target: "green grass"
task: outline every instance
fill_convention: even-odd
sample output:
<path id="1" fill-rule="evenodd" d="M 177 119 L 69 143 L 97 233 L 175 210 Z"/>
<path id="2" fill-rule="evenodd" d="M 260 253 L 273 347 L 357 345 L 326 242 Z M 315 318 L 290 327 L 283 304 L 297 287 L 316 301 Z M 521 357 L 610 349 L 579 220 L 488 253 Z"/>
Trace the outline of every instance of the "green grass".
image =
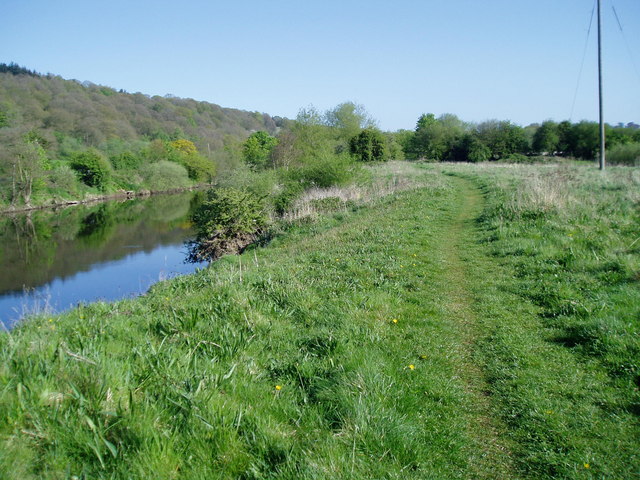
<path id="1" fill-rule="evenodd" d="M 393 194 L 367 204 L 287 226 L 268 246 L 225 258 L 197 274 L 157 284 L 146 297 L 111 304 L 97 303 L 54 317 L 36 317 L 0 338 L 0 478 L 288 478 L 292 479 L 359 478 L 633 478 L 639 473 L 637 369 L 619 367 L 637 363 L 638 271 L 637 213 L 633 170 L 608 171 L 606 181 L 584 168 L 568 168 L 566 181 L 581 191 L 551 208 L 542 193 L 521 187 L 549 166 L 428 166 L 406 170 L 423 187 Z M 588 342 L 559 341 L 588 325 L 594 333 Z M 597 262 L 587 255 L 601 235 L 611 248 L 596 250 Z M 566 252 L 568 238 L 576 260 L 553 267 Z"/>

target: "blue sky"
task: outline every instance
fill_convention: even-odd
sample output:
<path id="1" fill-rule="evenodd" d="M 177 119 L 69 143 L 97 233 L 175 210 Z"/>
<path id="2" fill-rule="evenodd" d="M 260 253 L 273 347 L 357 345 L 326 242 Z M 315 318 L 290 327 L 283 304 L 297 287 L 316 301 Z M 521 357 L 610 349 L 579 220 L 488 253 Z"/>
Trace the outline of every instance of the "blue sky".
<path id="1" fill-rule="evenodd" d="M 413 128 L 421 112 L 454 113 L 464 120 L 507 119 L 522 125 L 549 119 L 597 120 L 596 22 L 595 15 L 573 113 L 572 108 L 594 0 L 395 0 L 253 1 L 155 1 L 1 0 L 0 62 L 14 62 L 37 71 L 152 95 L 170 94 L 213 102 L 225 106 L 290 117 L 309 104 L 323 111 L 348 100 L 363 104 L 383 129 Z M 605 117 L 609 123 L 640 121 L 640 0 L 602 0 L 604 45 Z M 620 31 L 611 6 L 615 6 L 625 34 Z"/>

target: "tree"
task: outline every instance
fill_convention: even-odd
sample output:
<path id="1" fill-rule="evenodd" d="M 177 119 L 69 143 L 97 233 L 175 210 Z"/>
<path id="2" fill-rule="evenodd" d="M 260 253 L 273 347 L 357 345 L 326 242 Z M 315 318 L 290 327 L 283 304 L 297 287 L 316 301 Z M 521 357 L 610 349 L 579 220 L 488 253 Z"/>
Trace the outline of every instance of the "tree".
<path id="1" fill-rule="evenodd" d="M 558 125 L 554 122 L 549 120 L 542 123 L 542 124 L 536 131 L 533 136 L 532 145 L 533 152 L 552 154 L 557 151 L 560 138 L 558 131 Z"/>
<path id="2" fill-rule="evenodd" d="M 209 182 L 213 180 L 216 170 L 216 166 L 213 161 L 200 155 L 194 143 L 185 139 L 177 139 L 169 143 L 167 147 L 169 155 L 169 159 L 182 165 L 186 168 L 190 179 L 199 182 Z"/>
<path id="3" fill-rule="evenodd" d="M 369 115 L 363 105 L 356 104 L 352 102 L 345 102 L 338 105 L 331 110 L 327 111 L 325 115 L 325 121 L 326 125 L 336 130 L 336 136 L 340 139 L 348 140 L 360 132 L 361 129 L 375 127 L 376 123 Z"/>
<path id="4" fill-rule="evenodd" d="M 434 114 L 423 114 L 417 121 L 415 134 L 411 140 L 410 145 L 410 149 L 411 155 L 420 158 L 425 158 L 436 161 L 440 161 L 450 158 L 453 150 L 455 146 L 464 133 L 465 127 L 462 121 L 456 116 L 452 114 L 444 114 L 436 119 Z"/>
<path id="5" fill-rule="evenodd" d="M 104 190 L 111 176 L 111 164 L 101 153 L 94 149 L 90 149 L 73 155 L 70 164 L 71 168 L 75 170 L 82 182 L 89 186 L 98 188 Z"/>
<path id="6" fill-rule="evenodd" d="M 33 192 L 43 185 L 45 167 L 48 162 L 45 151 L 37 142 L 29 141 L 24 137 L 13 146 L 12 153 L 13 161 L 12 170 L 12 203 L 15 203 L 21 197 L 25 205 L 29 206 Z"/>
<path id="7" fill-rule="evenodd" d="M 523 128 L 508 121 L 489 120 L 482 123 L 477 126 L 477 133 L 480 140 L 490 149 L 492 157 L 496 159 L 505 157 L 512 153 L 527 153 L 528 149 L 528 143 Z"/>
<path id="8" fill-rule="evenodd" d="M 489 160 L 491 156 L 491 151 L 478 137 L 475 133 L 467 133 L 458 141 L 452 150 L 451 155 L 451 160 L 476 163 Z"/>
<path id="9" fill-rule="evenodd" d="M 175 151 L 179 152 L 186 155 L 193 155 L 198 153 L 197 148 L 194 143 L 188 140 L 184 139 L 178 139 L 169 143 L 169 147 Z"/>
<path id="10" fill-rule="evenodd" d="M 246 163 L 254 170 L 259 170 L 267 167 L 271 151 L 276 145 L 278 141 L 275 137 L 270 136 L 267 132 L 261 131 L 257 131 L 250 135 L 243 145 L 243 156 Z"/>
<path id="11" fill-rule="evenodd" d="M 360 161 L 366 162 L 377 161 L 384 161 L 388 160 L 388 153 L 386 139 L 380 131 L 372 128 L 367 128 L 351 138 L 349 144 L 350 153 Z"/>

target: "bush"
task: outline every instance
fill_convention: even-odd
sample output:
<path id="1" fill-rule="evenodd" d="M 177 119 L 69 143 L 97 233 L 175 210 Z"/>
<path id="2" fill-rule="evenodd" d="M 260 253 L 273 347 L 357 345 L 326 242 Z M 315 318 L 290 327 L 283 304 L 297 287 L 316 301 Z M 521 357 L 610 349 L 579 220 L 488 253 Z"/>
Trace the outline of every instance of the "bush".
<path id="1" fill-rule="evenodd" d="M 77 172 L 78 176 L 82 182 L 89 186 L 98 188 L 104 190 L 111 175 L 111 164 L 97 150 L 88 150 L 80 153 L 73 154 L 70 163 L 71 168 Z"/>
<path id="2" fill-rule="evenodd" d="M 260 197 L 253 193 L 246 190 L 240 190 L 232 188 L 220 188 L 215 190 L 210 190 L 207 194 L 207 198 L 195 212 L 192 218 L 198 232 L 198 240 L 223 239 L 228 239 L 245 234 L 255 234 L 266 226 L 268 219 L 266 208 L 265 197 Z"/>
<path id="3" fill-rule="evenodd" d="M 613 164 L 633 166 L 640 166 L 640 143 L 630 143 L 628 144 L 616 146 L 607 151 L 606 158 L 609 163 Z"/>
<path id="4" fill-rule="evenodd" d="M 140 156 L 128 151 L 115 156 L 111 157 L 111 162 L 113 166 L 116 170 L 135 170 L 139 168 L 142 164 L 143 160 Z"/>
<path id="5" fill-rule="evenodd" d="M 274 147 L 277 145 L 278 141 L 275 137 L 270 136 L 267 132 L 261 131 L 257 131 L 250 135 L 243 145 L 243 156 L 246 163 L 254 170 L 259 170 L 267 167 L 270 154 Z"/>
<path id="6" fill-rule="evenodd" d="M 51 171 L 49 178 L 50 188 L 73 195 L 77 194 L 78 181 L 74 171 L 67 165 L 63 164 L 58 166 Z"/>
<path id="7" fill-rule="evenodd" d="M 183 166 L 171 161 L 164 160 L 146 166 L 142 169 L 141 173 L 143 177 L 145 186 L 151 190 L 161 191 L 187 187 L 191 185 L 187 171 Z"/>
<path id="8" fill-rule="evenodd" d="M 531 163 L 531 160 L 525 155 L 518 153 L 511 153 L 501 161 L 509 163 Z"/>
<path id="9" fill-rule="evenodd" d="M 278 215 L 282 215 L 288 211 L 293 205 L 296 199 L 300 196 L 304 189 L 300 182 L 286 182 L 283 186 L 281 191 L 273 198 L 273 204 L 275 211 Z"/>
<path id="10" fill-rule="evenodd" d="M 380 131 L 371 128 L 367 128 L 349 140 L 349 149 L 351 154 L 358 160 L 363 162 L 380 161 L 384 161 L 388 160 L 388 153 L 386 139 Z"/>
<path id="11" fill-rule="evenodd" d="M 307 188 L 314 187 L 325 188 L 336 185 L 341 185 L 347 183 L 354 173 L 354 166 L 348 155 L 334 155 L 326 154 L 321 157 L 310 161 L 298 169 L 291 171 L 289 175 L 290 179 L 299 181 Z"/>
<path id="12" fill-rule="evenodd" d="M 216 166 L 213 161 L 196 154 L 191 155 L 185 155 L 180 158 L 180 162 L 187 170 L 189 178 L 198 182 L 211 182 L 215 176 L 216 170 Z"/>

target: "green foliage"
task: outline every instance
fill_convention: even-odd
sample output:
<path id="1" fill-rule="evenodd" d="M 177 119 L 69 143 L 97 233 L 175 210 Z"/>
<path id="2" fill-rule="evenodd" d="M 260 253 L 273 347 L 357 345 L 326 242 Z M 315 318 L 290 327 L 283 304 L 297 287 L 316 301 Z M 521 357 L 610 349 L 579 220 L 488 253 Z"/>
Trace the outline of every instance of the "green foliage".
<path id="1" fill-rule="evenodd" d="M 216 166 L 213 161 L 197 154 L 195 155 L 188 155 L 180 157 L 180 162 L 187 170 L 189 178 L 197 182 L 211 182 L 215 176 L 216 172 Z"/>
<path id="2" fill-rule="evenodd" d="M 508 121 L 503 121 L 491 120 L 479 124 L 476 129 L 479 138 L 490 150 L 492 158 L 499 159 L 514 153 L 526 153 L 529 148 L 523 128 Z"/>
<path id="3" fill-rule="evenodd" d="M 7 113 L 1 108 L 0 109 L 0 128 L 9 126 L 10 125 L 9 121 L 9 117 Z"/>
<path id="4" fill-rule="evenodd" d="M 478 137 L 475 133 L 466 133 L 461 138 L 457 144 L 452 149 L 448 156 L 449 159 L 454 161 L 469 162 L 475 163 L 487 161 L 491 158 L 491 151 Z"/>
<path id="5" fill-rule="evenodd" d="M 464 125 L 455 115 L 449 114 L 445 114 L 436 119 L 433 114 L 423 115 L 418 119 L 415 133 L 410 141 L 408 154 L 413 158 L 421 158 L 434 161 L 438 161 L 445 160 L 450 158 L 455 147 L 464 133 Z"/>
<path id="6" fill-rule="evenodd" d="M 184 155 L 189 156 L 198 154 L 197 148 L 194 143 L 188 140 L 184 139 L 178 139 L 169 143 L 169 148 L 175 151 L 179 152 Z"/>
<path id="7" fill-rule="evenodd" d="M 338 105 L 325 113 L 325 124 L 333 129 L 337 138 L 348 141 L 353 137 L 358 134 L 361 129 L 375 128 L 375 121 L 369 115 L 363 105 L 352 103 L 354 102 L 345 102 Z"/>
<path id="8" fill-rule="evenodd" d="M 197 182 L 211 182 L 215 176 L 216 170 L 215 164 L 212 160 L 205 158 L 199 154 L 196 146 L 191 141 L 184 139 L 178 139 L 164 145 L 164 148 L 169 159 L 183 165 L 187 170 L 189 178 Z"/>
<path id="9" fill-rule="evenodd" d="M 518 153 L 511 153 L 511 154 L 504 158 L 502 160 L 507 163 L 530 163 L 529 157 L 525 155 Z"/>
<path id="10" fill-rule="evenodd" d="M 640 143 L 629 143 L 627 144 L 619 145 L 607 150 L 606 157 L 607 162 L 616 165 L 640 166 Z"/>
<path id="11" fill-rule="evenodd" d="M 96 150 L 91 149 L 86 151 L 77 153 L 72 156 L 70 163 L 70 167 L 77 172 L 79 179 L 85 184 L 91 187 L 95 187 L 104 190 L 106 187 L 111 175 L 111 165 L 103 155 Z"/>
<path id="12" fill-rule="evenodd" d="M 580 123 L 573 125 L 567 133 L 565 140 L 567 143 L 566 153 L 573 156 L 584 159 L 595 159 L 597 151 L 599 147 L 599 127 L 597 123 L 593 122 L 582 121 Z"/>
<path id="13" fill-rule="evenodd" d="M 229 239 L 244 234 L 252 234 L 261 230 L 266 226 L 268 219 L 265 198 L 259 197 L 252 192 L 229 188 L 218 188 L 207 193 L 207 198 L 193 215 L 193 220 L 198 232 L 198 238 L 203 240 L 212 239 Z"/>
<path id="14" fill-rule="evenodd" d="M 191 185 L 187 171 L 185 167 L 174 162 L 163 160 L 158 162 L 146 165 L 141 168 L 140 172 L 143 179 L 143 185 L 150 190 L 157 191 L 169 190 L 187 187 Z"/>
<path id="15" fill-rule="evenodd" d="M 78 192 L 78 180 L 75 171 L 67 164 L 60 164 L 53 168 L 48 179 L 50 186 L 56 194 L 64 197 L 75 196 Z"/>
<path id="16" fill-rule="evenodd" d="M 558 132 L 558 125 L 552 121 L 544 121 L 534 134 L 532 142 L 532 148 L 534 152 L 552 154 L 559 149 L 560 136 Z"/>
<path id="17" fill-rule="evenodd" d="M 314 187 L 325 188 L 336 185 L 341 185 L 347 183 L 352 177 L 355 171 L 353 163 L 347 154 L 338 155 L 330 154 L 326 154 L 322 157 L 311 159 L 299 168 L 289 172 L 288 177 L 293 180 L 299 181 L 306 188 Z"/>
<path id="18" fill-rule="evenodd" d="M 349 142 L 350 153 L 358 160 L 364 162 L 381 161 L 385 161 L 389 159 L 386 139 L 380 131 L 371 128 L 367 128 L 351 138 Z"/>
<path id="19" fill-rule="evenodd" d="M 113 167 L 117 170 L 137 170 L 143 164 L 144 160 L 141 156 L 136 154 L 132 152 L 124 152 L 116 156 L 110 158 Z"/>
<path id="20" fill-rule="evenodd" d="M 254 170 L 260 170 L 267 167 L 271 152 L 278 142 L 277 138 L 270 136 L 267 132 L 259 131 L 251 134 L 243 145 L 243 157 L 245 162 Z"/>
<path id="21" fill-rule="evenodd" d="M 282 215 L 290 210 L 297 198 L 301 195 L 304 190 L 303 184 L 298 181 L 287 181 L 281 188 L 281 190 L 276 194 L 272 200 L 275 212 L 279 215 Z"/>
<path id="22" fill-rule="evenodd" d="M 5 148 L 0 151 L 0 173 L 5 181 L 0 181 L 0 187 L 4 190 L 0 196 L 10 201 L 14 205 L 21 202 L 25 205 L 30 206 L 34 194 L 39 192 L 45 187 L 46 171 L 51 166 L 46 152 L 33 131 L 27 132 L 11 129 L 5 129 L 0 135 L 0 144 Z"/>

